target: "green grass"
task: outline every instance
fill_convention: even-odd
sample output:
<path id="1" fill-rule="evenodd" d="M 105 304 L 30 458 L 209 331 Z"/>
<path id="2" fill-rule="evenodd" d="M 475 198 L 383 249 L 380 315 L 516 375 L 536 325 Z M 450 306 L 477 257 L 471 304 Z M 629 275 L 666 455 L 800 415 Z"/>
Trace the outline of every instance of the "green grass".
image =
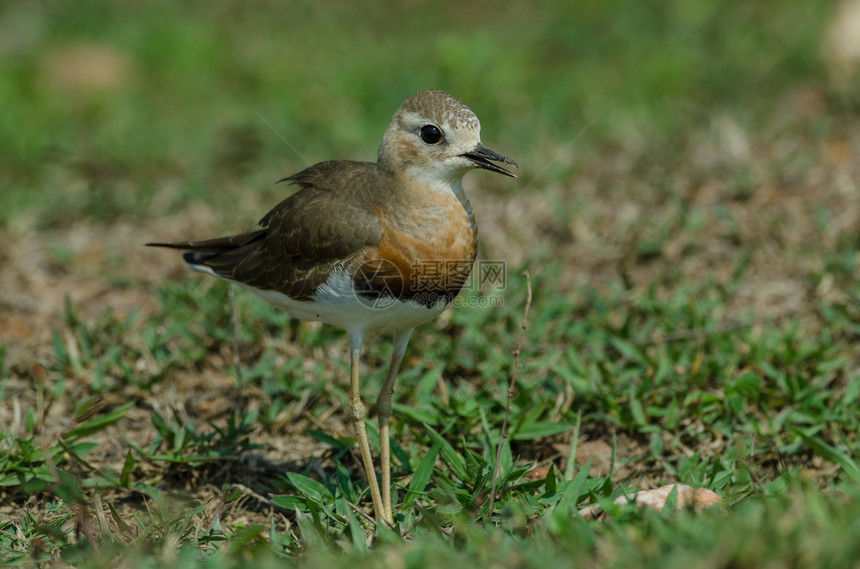
<path id="1" fill-rule="evenodd" d="M 0 14 L 0 96 L 13 111 L 0 114 L 0 400 L 0 564 L 7 566 L 142 567 L 341 566 L 443 567 L 465 562 L 478 566 L 760 567 L 852 565 L 858 557 L 860 341 L 860 221 L 851 185 L 857 178 L 857 83 L 837 83 L 827 73 L 819 47 L 833 2 L 617 2 L 567 6 L 562 2 L 450 5 L 426 2 L 336 6 L 304 2 L 255 7 L 228 3 L 154 3 L 139 7 L 92 1 L 8 6 Z M 522 164 L 518 184 L 469 175 L 486 257 L 508 260 L 505 289 L 465 292 L 504 300 L 492 308 L 461 307 L 415 334 L 395 390 L 393 443 L 398 529 L 375 528 L 366 516 L 369 498 L 347 419 L 347 341 L 336 329 L 297 323 L 247 293 L 236 291 L 236 343 L 227 286 L 179 270 L 176 256 L 143 248 L 146 241 L 246 229 L 289 190 L 272 182 L 312 162 L 332 158 L 372 159 L 383 129 L 402 98 L 421 88 L 442 88 L 465 100 L 482 119 L 484 142 Z M 700 514 L 671 506 L 659 513 L 613 504 L 620 495 L 672 481 L 715 490 L 723 505 Z M 491 513 L 488 499 L 526 298 L 526 268 L 533 290 Z M 370 403 L 379 389 L 391 347 L 377 340 L 366 348 L 361 389 Z M 596 502 L 609 514 L 602 522 L 582 520 L 576 510 Z M 372 448 L 379 450 L 376 421 L 367 422 Z M 107 75 L 80 85 L 91 66 Z"/>
<path id="2" fill-rule="evenodd" d="M 64 223 L 84 217 L 105 220 L 142 208 L 157 215 L 187 200 L 205 197 L 226 208 L 233 183 L 249 183 L 263 190 L 286 171 L 336 155 L 372 160 L 382 129 L 406 93 L 433 86 L 453 92 L 474 106 L 484 123 L 486 138 L 522 160 L 527 181 L 545 169 L 557 180 L 572 175 L 571 167 L 552 166 L 559 145 L 567 145 L 589 122 L 588 139 L 623 145 L 630 137 L 672 142 L 726 108 L 761 127 L 773 100 L 789 89 L 821 81 L 817 42 L 828 11 L 828 2 L 801 2 L 787 10 L 780 2 L 737 3 L 720 9 L 705 2 L 617 2 L 572 10 L 550 2 L 529 6 L 491 4 L 446 11 L 427 1 L 405 7 L 376 5 L 386 18 L 369 18 L 363 8 L 342 6 L 337 10 L 306 1 L 265 9 L 164 4 L 135 8 L 89 1 L 66 5 L 9 7 L 7 55 L 0 61 L 0 88 L 15 111 L 0 119 L 3 213 L 36 207 L 42 224 Z M 58 53 L 83 44 L 104 49 L 117 69 L 101 85 L 78 87 L 55 72 Z M 179 188 L 152 203 L 168 183 Z"/>

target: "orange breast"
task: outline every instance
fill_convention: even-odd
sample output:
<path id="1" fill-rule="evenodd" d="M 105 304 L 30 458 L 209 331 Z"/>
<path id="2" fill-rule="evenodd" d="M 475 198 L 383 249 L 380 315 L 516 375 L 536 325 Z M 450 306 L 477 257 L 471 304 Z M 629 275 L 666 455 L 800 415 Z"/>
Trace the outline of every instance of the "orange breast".
<path id="1" fill-rule="evenodd" d="M 437 202 L 414 210 L 419 214 L 406 219 L 393 220 L 392 216 L 378 212 L 383 232 L 381 242 L 368 252 L 356 273 L 355 283 L 357 289 L 370 295 L 379 294 L 389 294 L 402 300 L 410 299 L 429 306 L 443 298 L 450 301 L 461 290 L 467 279 L 476 256 L 477 228 L 463 206 L 452 194 L 453 199 L 441 204 Z"/>

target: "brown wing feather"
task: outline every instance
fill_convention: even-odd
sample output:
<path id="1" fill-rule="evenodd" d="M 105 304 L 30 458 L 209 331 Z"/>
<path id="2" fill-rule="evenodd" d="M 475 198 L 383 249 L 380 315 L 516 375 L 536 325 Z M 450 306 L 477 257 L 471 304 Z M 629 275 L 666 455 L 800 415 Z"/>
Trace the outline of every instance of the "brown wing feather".
<path id="1" fill-rule="evenodd" d="M 382 235 L 378 222 L 356 190 L 374 183 L 373 164 L 337 161 L 318 164 L 285 179 L 298 185 L 302 188 L 281 202 L 260 220 L 261 229 L 244 234 L 201 241 L 149 244 L 192 251 L 186 258 L 187 263 L 208 266 L 218 275 L 256 288 L 281 292 L 296 300 L 307 300 L 326 279 L 332 269 L 361 255 L 366 249 L 379 243 Z"/>

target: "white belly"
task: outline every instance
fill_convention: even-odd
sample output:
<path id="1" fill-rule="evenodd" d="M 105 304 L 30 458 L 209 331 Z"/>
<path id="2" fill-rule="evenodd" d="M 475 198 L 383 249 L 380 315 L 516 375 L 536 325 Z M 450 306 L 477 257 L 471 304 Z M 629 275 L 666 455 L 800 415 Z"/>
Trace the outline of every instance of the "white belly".
<path id="1" fill-rule="evenodd" d="M 398 332 L 410 329 L 436 318 L 448 307 L 449 303 L 443 300 L 429 308 L 423 305 L 410 301 L 405 302 L 391 298 L 368 299 L 355 294 L 351 280 L 344 271 L 334 271 L 325 284 L 320 287 L 310 300 L 304 301 L 293 299 L 281 292 L 262 290 L 220 277 L 207 267 L 198 265 L 191 265 L 192 269 L 241 285 L 275 306 L 284 310 L 297 319 L 321 321 L 345 330 L 351 335 L 361 335 Z"/>

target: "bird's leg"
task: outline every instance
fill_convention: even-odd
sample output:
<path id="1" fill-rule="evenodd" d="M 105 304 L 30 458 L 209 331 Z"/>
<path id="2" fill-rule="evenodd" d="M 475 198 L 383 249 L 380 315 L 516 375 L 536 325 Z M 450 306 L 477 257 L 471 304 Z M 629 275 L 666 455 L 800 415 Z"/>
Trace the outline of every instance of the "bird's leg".
<path id="1" fill-rule="evenodd" d="M 381 499 L 380 491 L 372 459 L 364 421 L 367 414 L 367 409 L 360 396 L 359 379 L 359 365 L 360 355 L 363 338 L 357 335 L 350 337 L 351 350 L 350 355 L 350 386 L 349 409 L 353 422 L 355 433 L 371 494 L 374 510 L 377 519 L 393 527 L 393 520 L 386 512 Z"/>
<path id="2" fill-rule="evenodd" d="M 394 333 L 393 352 L 385 380 L 380 391 L 377 401 L 377 411 L 379 424 L 380 444 L 381 478 L 381 488 L 383 505 L 386 517 L 393 520 L 393 514 L 391 494 L 391 474 L 390 441 L 389 429 L 392 412 L 391 398 L 397 373 L 413 329 Z"/>

